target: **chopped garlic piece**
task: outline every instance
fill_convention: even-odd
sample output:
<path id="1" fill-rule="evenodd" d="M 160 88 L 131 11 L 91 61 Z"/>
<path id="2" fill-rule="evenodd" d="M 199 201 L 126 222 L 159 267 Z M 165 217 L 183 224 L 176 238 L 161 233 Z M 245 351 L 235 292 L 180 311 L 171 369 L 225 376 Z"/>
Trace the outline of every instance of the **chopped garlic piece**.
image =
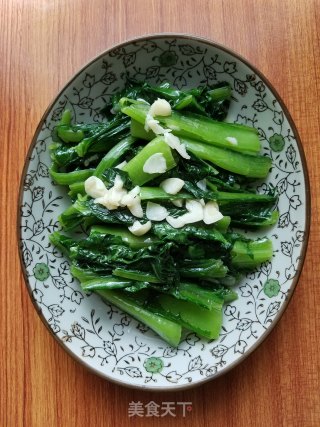
<path id="1" fill-rule="evenodd" d="M 203 220 L 205 224 L 211 224 L 216 222 L 222 219 L 224 217 L 223 216 L 219 210 L 218 204 L 213 201 L 209 201 L 205 206 L 203 210 Z"/>
<path id="2" fill-rule="evenodd" d="M 135 186 L 129 193 L 131 195 L 135 197 L 139 195 L 140 191 L 140 187 L 139 186 Z"/>
<path id="3" fill-rule="evenodd" d="M 153 119 L 149 119 L 147 123 L 148 124 L 148 128 L 152 130 L 156 135 L 161 135 L 165 132 L 165 128 L 164 128 L 160 125 L 158 120 Z"/>
<path id="4" fill-rule="evenodd" d="M 172 200 L 173 205 L 180 208 L 183 207 L 183 199 L 174 199 L 176 200 Z"/>
<path id="5" fill-rule="evenodd" d="M 203 208 L 200 202 L 196 200 L 187 200 L 186 203 L 186 209 L 189 211 L 183 215 L 179 217 L 175 218 L 171 216 L 167 216 L 166 220 L 172 227 L 176 228 L 180 228 L 187 224 L 189 224 L 197 222 L 203 220 Z"/>
<path id="6" fill-rule="evenodd" d="M 173 125 L 169 126 L 170 129 L 163 128 L 159 123 L 159 121 L 154 119 L 153 115 L 164 116 L 169 116 L 171 113 L 171 106 L 166 100 L 158 98 L 151 106 L 146 116 L 144 128 L 147 132 L 151 129 L 155 134 L 160 135 L 164 135 L 165 142 L 173 149 L 175 149 L 182 157 L 186 159 L 190 159 L 190 157 L 186 150 L 185 144 L 181 144 L 180 139 L 174 135 L 170 134 L 172 130 L 176 130 L 180 129 Z"/>
<path id="7" fill-rule="evenodd" d="M 160 186 L 166 193 L 174 195 L 178 193 L 181 190 L 185 183 L 185 181 L 179 178 L 169 178 L 161 182 Z"/>
<path id="8" fill-rule="evenodd" d="M 167 168 L 166 161 L 162 153 L 156 153 L 154 154 L 148 158 L 144 164 L 143 169 L 144 172 L 150 174 L 158 173 L 162 173 L 166 172 Z"/>
<path id="9" fill-rule="evenodd" d="M 121 201 L 123 197 L 127 194 L 127 192 L 123 187 L 123 182 L 120 176 L 116 175 L 114 182 L 114 184 L 110 189 L 106 190 L 102 196 L 95 199 L 95 203 L 101 204 L 102 205 L 106 207 L 110 210 L 112 210 L 116 209 L 121 205 Z"/>
<path id="10" fill-rule="evenodd" d="M 156 221 L 161 221 L 165 219 L 168 215 L 168 213 L 167 209 L 159 204 L 151 202 L 148 202 L 147 205 L 146 211 L 146 215 L 149 220 Z"/>
<path id="11" fill-rule="evenodd" d="M 102 180 L 94 176 L 90 176 L 92 177 L 87 178 L 85 182 L 85 191 L 90 197 L 95 198 L 102 197 L 106 194 L 107 190 Z"/>
<path id="12" fill-rule="evenodd" d="M 203 220 L 203 207 L 201 203 L 199 201 L 195 200 L 187 200 L 186 203 L 186 208 L 188 212 L 185 214 L 183 216 L 186 224 L 197 222 Z"/>
<path id="13" fill-rule="evenodd" d="M 198 188 L 204 191 L 206 191 L 207 188 L 206 179 L 201 179 L 203 180 L 198 181 L 196 184 Z"/>
<path id="14" fill-rule="evenodd" d="M 170 225 L 174 228 L 181 228 L 185 225 L 184 216 L 184 215 L 181 216 L 176 218 L 171 216 L 167 216 L 166 220 L 169 224 Z"/>
<path id="15" fill-rule="evenodd" d="M 107 196 L 110 202 L 118 207 L 120 206 L 122 198 L 127 194 L 127 191 L 123 189 L 116 188 L 114 185 L 109 191 Z"/>
<path id="16" fill-rule="evenodd" d="M 143 218 L 143 211 L 141 205 L 141 200 L 139 196 L 140 190 L 139 186 L 134 187 L 130 192 L 123 188 L 123 182 L 119 174 L 115 176 L 114 184 L 110 189 L 106 189 L 103 183 L 100 179 L 95 177 L 91 177 L 89 182 L 85 183 L 86 193 L 95 197 L 94 203 L 99 204 L 105 207 L 110 210 L 114 210 L 120 207 L 127 207 L 133 215 L 139 218 Z"/>
<path id="17" fill-rule="evenodd" d="M 176 150 L 180 155 L 182 157 L 188 160 L 191 158 L 189 154 L 187 153 L 185 144 L 180 144 L 179 147 L 176 148 Z"/>
<path id="18" fill-rule="evenodd" d="M 141 236 L 145 234 L 151 229 L 151 225 L 152 225 L 151 221 L 146 222 L 145 224 L 141 224 L 139 221 L 135 221 L 132 226 L 129 226 L 128 229 L 131 233 L 137 236 Z"/>
<path id="19" fill-rule="evenodd" d="M 186 201 L 186 208 L 189 212 L 197 210 L 198 211 L 202 209 L 202 207 L 201 202 L 197 200 L 190 199 Z"/>
<path id="20" fill-rule="evenodd" d="M 170 116 L 171 114 L 171 107 L 169 103 L 169 102 L 164 99 L 162 99 L 158 98 L 151 106 L 149 111 L 151 115 L 164 116 Z"/>
<path id="21" fill-rule="evenodd" d="M 164 133 L 164 137 L 165 141 L 171 148 L 176 150 L 181 156 L 182 157 L 186 159 L 190 159 L 190 157 L 186 150 L 186 148 L 184 144 L 181 144 L 180 139 L 174 135 L 170 132 L 167 131 Z"/>
<path id="22" fill-rule="evenodd" d="M 121 170 L 126 166 L 127 162 L 128 161 L 123 161 L 123 162 L 116 166 L 114 167 L 117 169 Z"/>
<path id="23" fill-rule="evenodd" d="M 122 199 L 121 198 L 120 206 L 123 207 L 129 207 L 135 204 L 135 197 L 133 196 L 129 193 L 125 194 L 127 195 L 124 195 Z"/>
<path id="24" fill-rule="evenodd" d="M 144 128 L 147 133 L 150 130 L 149 123 L 150 120 L 153 120 L 153 116 L 152 116 L 149 111 L 146 116 Z"/>
<path id="25" fill-rule="evenodd" d="M 104 196 L 97 198 L 94 201 L 94 203 L 99 204 L 105 207 L 109 210 L 114 210 L 118 208 L 119 206 L 120 205 L 116 202 L 110 200 L 109 190 Z"/>
<path id="26" fill-rule="evenodd" d="M 126 197 L 128 197 L 128 201 L 126 201 L 126 205 L 130 205 L 130 201 L 132 197 L 133 200 L 136 199 L 140 192 L 140 188 L 139 186 L 135 186 L 130 192 L 129 191 Z M 140 198 L 139 199 L 140 201 Z"/>
<path id="27" fill-rule="evenodd" d="M 226 137 L 225 139 L 232 145 L 238 145 L 238 140 L 234 137 Z"/>
<path id="28" fill-rule="evenodd" d="M 139 201 L 140 203 L 140 197 L 138 197 L 138 196 L 140 192 L 140 187 L 138 186 L 136 186 L 129 192 L 125 195 L 123 197 L 121 201 L 121 206 L 128 206 L 128 207 L 136 203 L 136 201 Z"/>
<path id="29" fill-rule="evenodd" d="M 172 149 L 176 149 L 180 144 L 180 139 L 171 133 L 171 132 L 167 131 L 166 133 L 165 131 L 164 137 L 165 141 Z"/>
<path id="30" fill-rule="evenodd" d="M 112 189 L 113 188 L 117 190 L 123 189 L 123 184 L 124 184 L 120 176 L 121 175 L 116 175 Z"/>
<path id="31" fill-rule="evenodd" d="M 141 206 L 140 198 L 135 198 L 135 203 L 134 203 L 129 206 L 128 207 L 129 211 L 136 217 L 141 218 L 143 217 L 143 210 Z"/>

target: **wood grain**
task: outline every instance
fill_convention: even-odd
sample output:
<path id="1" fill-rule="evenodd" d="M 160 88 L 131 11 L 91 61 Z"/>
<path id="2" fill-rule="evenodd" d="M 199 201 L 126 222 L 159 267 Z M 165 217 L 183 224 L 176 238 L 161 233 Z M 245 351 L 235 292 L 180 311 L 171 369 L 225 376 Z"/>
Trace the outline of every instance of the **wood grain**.
<path id="1" fill-rule="evenodd" d="M 319 336 L 320 266 L 319 260 L 320 236 L 319 216 L 320 200 L 318 185 L 320 177 L 319 115 L 320 81 L 319 39 L 320 5 L 319 0 L 215 0 L 169 0 L 91 0 L 0 0 L 0 133 L 2 137 L 0 163 L 0 203 L 2 210 L 0 217 L 0 263 L 2 294 L 0 301 L 0 427 L 80 426 L 178 425 L 209 426 L 320 426 Z M 26 290 L 19 263 L 16 238 L 17 191 L 26 153 L 37 124 L 50 101 L 67 79 L 93 56 L 117 42 L 151 32 L 185 32 L 208 37 L 237 51 L 259 68 L 272 82 L 287 105 L 299 130 L 308 161 L 312 192 L 312 227 L 307 259 L 300 281 L 292 301 L 278 326 L 260 348 L 243 363 L 227 375 L 202 387 L 184 392 L 164 394 L 140 392 L 123 388 L 96 377 L 71 359 L 50 336 L 34 309 Z M 150 401 L 193 401 L 193 411 L 185 417 L 143 418 L 128 418 L 128 403 L 133 400 L 146 403 Z"/>

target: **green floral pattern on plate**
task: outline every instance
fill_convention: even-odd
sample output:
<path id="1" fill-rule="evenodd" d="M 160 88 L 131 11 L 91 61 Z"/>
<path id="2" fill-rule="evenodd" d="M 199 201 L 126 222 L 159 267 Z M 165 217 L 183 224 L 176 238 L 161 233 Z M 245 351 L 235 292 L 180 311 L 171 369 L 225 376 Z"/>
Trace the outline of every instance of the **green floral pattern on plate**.
<path id="1" fill-rule="evenodd" d="M 276 297 L 279 293 L 281 288 L 280 287 L 279 281 L 274 279 L 268 279 L 265 283 L 263 288 L 265 295 L 269 297 L 269 298 Z"/>
<path id="2" fill-rule="evenodd" d="M 143 365 L 146 371 L 150 373 L 158 373 L 162 371 L 163 367 L 163 363 L 161 359 L 157 357 L 152 357 L 147 359 L 146 359 Z"/>
<path id="3" fill-rule="evenodd" d="M 44 263 L 37 263 L 33 269 L 33 272 L 36 279 L 43 282 L 44 281 L 49 278 L 50 274 L 50 271 L 48 265 Z"/>
<path id="4" fill-rule="evenodd" d="M 279 134 L 276 133 L 270 137 L 269 141 L 270 147 L 273 151 L 277 152 L 281 152 L 283 149 L 285 145 L 285 140 L 283 136 Z"/>

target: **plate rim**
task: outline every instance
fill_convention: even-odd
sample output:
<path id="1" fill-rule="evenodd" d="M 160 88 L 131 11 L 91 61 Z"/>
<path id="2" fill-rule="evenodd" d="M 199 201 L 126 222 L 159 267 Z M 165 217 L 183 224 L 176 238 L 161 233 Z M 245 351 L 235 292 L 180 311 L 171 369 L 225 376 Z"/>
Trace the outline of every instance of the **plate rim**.
<path id="1" fill-rule="evenodd" d="M 74 74 L 63 86 L 51 101 L 42 116 L 34 132 L 29 148 L 28 148 L 20 178 L 16 230 L 18 242 L 18 248 L 21 270 L 22 268 L 23 278 L 27 288 L 29 296 L 34 307 L 41 320 L 53 337 L 66 352 L 70 356 L 89 371 L 108 381 L 129 388 L 150 391 L 168 392 L 184 390 L 200 386 L 221 376 L 229 372 L 234 368 L 241 363 L 261 345 L 273 330 L 279 322 L 293 296 L 303 268 L 306 256 L 309 240 L 311 220 L 311 199 L 310 184 L 308 168 L 305 154 L 299 133 L 289 111 L 281 97 L 271 83 L 260 70 L 244 57 L 236 52 L 234 50 L 208 38 L 186 33 L 165 32 L 163 33 L 152 33 L 126 39 L 125 41 L 118 43 L 112 45 L 92 58 Z M 90 365 L 80 356 L 74 352 L 53 332 L 44 316 L 32 296 L 32 292 L 22 254 L 21 243 L 21 212 L 20 208 L 23 198 L 23 189 L 24 179 L 29 166 L 31 155 L 37 142 L 38 136 L 42 128 L 44 122 L 52 108 L 62 94 L 79 75 L 95 62 L 116 48 L 121 48 L 136 42 L 154 39 L 168 38 L 173 37 L 190 40 L 203 43 L 221 50 L 234 57 L 253 70 L 256 75 L 266 84 L 284 112 L 286 117 L 295 137 L 302 165 L 302 170 L 305 183 L 305 225 L 304 234 L 305 238 L 302 244 L 301 251 L 297 268 L 297 272 L 290 287 L 290 292 L 268 328 L 247 351 L 236 360 L 212 376 L 204 378 L 194 382 L 182 385 L 154 386 L 142 384 L 135 384 L 117 379 L 102 372 L 98 369 Z"/>

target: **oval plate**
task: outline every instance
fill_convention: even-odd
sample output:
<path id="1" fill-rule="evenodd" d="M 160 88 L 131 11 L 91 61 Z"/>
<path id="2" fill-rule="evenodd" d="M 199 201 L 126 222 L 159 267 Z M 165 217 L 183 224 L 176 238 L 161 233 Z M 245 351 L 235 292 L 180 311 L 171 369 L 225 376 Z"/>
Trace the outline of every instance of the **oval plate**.
<path id="1" fill-rule="evenodd" d="M 29 293 L 43 321 L 58 341 L 72 356 L 97 374 L 115 382 L 131 387 L 161 390 L 182 389 L 203 383 L 228 371 L 252 352 L 265 338 L 280 318 L 293 292 L 303 265 L 308 239 L 310 216 L 309 183 L 304 155 L 297 131 L 285 106 L 266 78 L 245 60 L 229 50 L 212 42 L 191 36 L 167 34 L 148 36 L 123 43 L 103 53 L 86 66 L 65 86 L 45 113 L 38 127 L 29 150 L 22 177 L 19 200 L 21 213 L 18 222 L 21 262 Z M 268 181 L 276 187 L 279 193 L 279 222 L 274 228 L 258 232 L 255 236 L 267 236 L 272 239 L 274 247 L 274 259 L 248 275 L 237 288 L 239 299 L 224 308 L 223 328 L 219 339 L 214 341 L 203 340 L 193 333 L 186 333 L 178 348 L 171 348 L 146 327 L 112 306 L 104 303 L 94 294 L 86 295 L 70 274 L 68 260 L 49 244 L 49 234 L 58 228 L 57 217 L 70 203 L 65 190 L 52 182 L 49 175 L 51 131 L 58 122 L 64 109 L 69 108 L 73 113 L 73 121 L 89 122 L 102 120 L 99 111 L 111 95 L 124 87 L 127 77 L 159 84 L 167 80 L 180 89 L 224 80 L 232 84 L 234 97 L 227 120 L 256 127 L 259 131 L 264 153 L 272 157 L 273 165 Z M 257 188 L 262 193 L 268 189 L 262 184 Z"/>

